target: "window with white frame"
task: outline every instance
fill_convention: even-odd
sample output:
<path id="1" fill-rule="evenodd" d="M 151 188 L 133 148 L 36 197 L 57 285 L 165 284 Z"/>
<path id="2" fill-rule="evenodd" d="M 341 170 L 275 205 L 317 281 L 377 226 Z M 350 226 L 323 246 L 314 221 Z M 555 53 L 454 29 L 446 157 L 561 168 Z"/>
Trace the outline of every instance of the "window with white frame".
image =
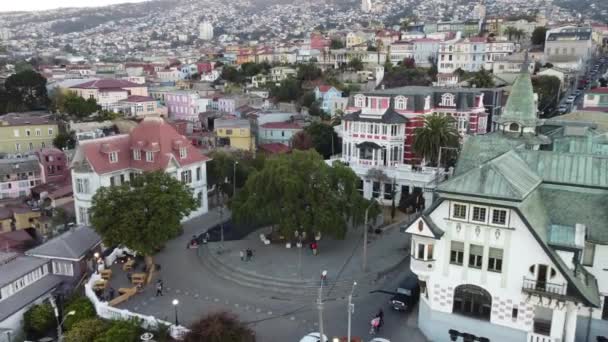
<path id="1" fill-rule="evenodd" d="M 20 135 L 19 129 L 15 129 L 13 130 L 14 136 L 15 137 L 19 137 Z"/>
<path id="2" fill-rule="evenodd" d="M 483 207 L 473 206 L 471 219 L 472 221 L 481 222 L 486 222 L 487 214 L 487 208 Z"/>
<path id="3" fill-rule="evenodd" d="M 186 158 L 187 154 L 187 150 L 186 147 L 181 147 L 179 150 L 179 154 L 181 159 Z"/>
<path id="4" fill-rule="evenodd" d="M 89 222 L 88 209 L 83 207 L 79 207 L 78 213 L 79 217 L 80 223 L 83 224 L 87 225 Z"/>
<path id="5" fill-rule="evenodd" d="M 463 204 L 455 203 L 453 206 L 452 218 L 463 220 L 467 219 L 467 205 Z"/>
<path id="6" fill-rule="evenodd" d="M 118 160 L 118 153 L 116 152 L 110 152 L 109 155 L 109 162 L 112 163 L 116 163 Z"/>
<path id="7" fill-rule="evenodd" d="M 146 154 L 146 161 L 149 162 L 153 162 L 154 160 L 154 153 L 149 151 L 147 151 Z"/>
<path id="8" fill-rule="evenodd" d="M 133 159 L 136 160 L 141 160 L 141 150 L 139 149 L 134 149 L 133 152 Z"/>
<path id="9" fill-rule="evenodd" d="M 497 272 L 502 272 L 503 254 L 503 250 L 498 248 L 490 248 L 489 250 L 488 267 L 488 271 Z"/>
<path id="10" fill-rule="evenodd" d="M 89 192 L 89 180 L 85 178 L 77 178 L 76 181 L 76 191 L 77 193 L 88 194 Z"/>
<path id="11" fill-rule="evenodd" d="M 41 136 L 41 130 L 39 129 L 35 129 L 35 135 L 37 136 Z"/>
<path id="12" fill-rule="evenodd" d="M 361 108 L 365 106 L 365 96 L 361 95 L 356 95 L 355 98 L 355 107 Z"/>
<path id="13" fill-rule="evenodd" d="M 474 268 L 481 268 L 482 266 L 483 254 L 483 246 L 471 244 L 469 247 L 469 259 L 468 266 Z"/>
<path id="14" fill-rule="evenodd" d="M 181 181 L 184 183 L 188 184 L 192 182 L 192 177 L 191 170 L 181 171 Z"/>
<path id="15" fill-rule="evenodd" d="M 450 259 L 450 263 L 456 265 L 463 265 L 464 251 L 464 242 L 455 241 L 451 241 Z"/>
<path id="16" fill-rule="evenodd" d="M 395 99 L 395 109 L 404 110 L 406 109 L 407 101 L 407 99 L 403 96 L 397 96 Z"/>
<path id="17" fill-rule="evenodd" d="M 58 275 L 73 276 L 74 274 L 73 267 L 72 263 L 64 261 L 54 260 L 52 262 L 53 273 Z"/>
<path id="18" fill-rule="evenodd" d="M 492 212 L 491 223 L 497 225 L 506 225 L 507 221 L 507 210 L 503 209 L 492 209 Z"/>
<path id="19" fill-rule="evenodd" d="M 21 145 L 18 143 L 16 143 L 15 145 L 15 149 L 18 153 L 21 149 Z"/>
<path id="20" fill-rule="evenodd" d="M 25 134 L 27 137 L 31 136 L 31 131 L 30 129 L 26 129 L 25 132 Z"/>
<path id="21" fill-rule="evenodd" d="M 48 135 L 53 135 L 53 128 L 48 128 Z"/>

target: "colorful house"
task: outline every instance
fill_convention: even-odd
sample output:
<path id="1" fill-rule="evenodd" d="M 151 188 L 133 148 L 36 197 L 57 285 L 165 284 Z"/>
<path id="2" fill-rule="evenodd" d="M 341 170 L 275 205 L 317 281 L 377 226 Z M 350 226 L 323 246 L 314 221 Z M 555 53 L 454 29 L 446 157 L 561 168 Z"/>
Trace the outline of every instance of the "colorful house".
<path id="1" fill-rule="evenodd" d="M 53 141 L 58 132 L 58 126 L 56 122 L 52 120 L 50 113 L 10 113 L 3 115 L 0 119 L 0 153 L 13 154 L 28 154 L 38 149 L 53 146 Z"/>
<path id="2" fill-rule="evenodd" d="M 262 144 L 279 143 L 291 147 L 291 142 L 292 138 L 295 134 L 303 129 L 301 125 L 297 123 L 289 122 L 271 122 L 260 125 L 258 132 L 258 143 Z"/>
<path id="3" fill-rule="evenodd" d="M 216 119 L 214 122 L 214 131 L 218 139 L 217 146 L 229 147 L 247 151 L 253 151 L 255 147 L 255 137 L 252 132 L 251 123 L 248 119 Z"/>
<path id="4" fill-rule="evenodd" d="M 342 92 L 332 86 L 326 85 L 322 85 L 315 87 L 314 92 L 316 101 L 318 101 L 321 109 L 327 113 L 331 113 L 332 109 L 332 104 L 335 98 L 342 97 Z"/>

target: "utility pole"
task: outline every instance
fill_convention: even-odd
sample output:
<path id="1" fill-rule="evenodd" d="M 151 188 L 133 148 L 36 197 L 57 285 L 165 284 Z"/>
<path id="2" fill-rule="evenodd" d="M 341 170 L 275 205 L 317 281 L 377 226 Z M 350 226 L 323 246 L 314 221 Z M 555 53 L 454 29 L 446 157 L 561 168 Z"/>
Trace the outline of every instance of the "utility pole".
<path id="1" fill-rule="evenodd" d="M 348 305 L 347 309 L 348 313 L 348 323 L 347 330 L 348 328 L 347 335 L 347 342 L 352 342 L 351 339 L 351 315 L 354 314 L 354 304 L 352 304 L 352 299 L 353 293 L 357 284 L 355 280 L 352 286 L 351 292 L 348 297 Z"/>
<path id="2" fill-rule="evenodd" d="M 323 323 L 323 298 L 322 300 L 323 292 L 323 287 L 325 278 L 327 274 L 327 270 L 324 270 L 321 274 L 321 281 L 320 286 L 318 290 L 318 296 L 317 301 L 318 307 L 319 323 L 320 341 L 325 342 L 324 328 Z"/>
<path id="3" fill-rule="evenodd" d="M 232 195 L 233 199 L 236 194 L 236 166 L 238 165 L 238 161 L 234 161 L 233 170 L 233 193 Z"/>

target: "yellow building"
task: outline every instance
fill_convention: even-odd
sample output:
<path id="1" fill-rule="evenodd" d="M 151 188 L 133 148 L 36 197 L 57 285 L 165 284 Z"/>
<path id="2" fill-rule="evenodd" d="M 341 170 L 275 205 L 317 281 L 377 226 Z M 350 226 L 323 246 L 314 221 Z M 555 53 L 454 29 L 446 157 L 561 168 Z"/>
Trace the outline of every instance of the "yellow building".
<path id="1" fill-rule="evenodd" d="M 253 151 L 255 146 L 255 136 L 252 132 L 250 121 L 245 119 L 216 119 L 214 123 L 214 131 L 217 137 L 217 143 L 218 147 L 229 147 L 249 151 Z"/>
<path id="2" fill-rule="evenodd" d="M 0 117 L 0 153 L 13 154 L 28 153 L 43 148 L 53 147 L 53 141 L 58 133 L 58 126 L 56 122 L 52 120 L 52 115 L 48 113 L 10 113 Z"/>

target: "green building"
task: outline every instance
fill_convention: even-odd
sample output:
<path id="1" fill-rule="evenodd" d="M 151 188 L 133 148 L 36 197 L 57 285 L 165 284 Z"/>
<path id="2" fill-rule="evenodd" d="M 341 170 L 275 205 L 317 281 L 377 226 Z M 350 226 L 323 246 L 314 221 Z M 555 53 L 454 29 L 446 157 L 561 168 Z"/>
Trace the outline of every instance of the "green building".
<path id="1" fill-rule="evenodd" d="M 10 113 L 0 117 L 0 153 L 5 154 L 26 154 L 42 148 L 53 146 L 53 141 L 58 132 L 58 126 L 57 122 L 53 120 L 51 114 L 44 112 L 40 113 L 36 112 L 28 113 Z"/>

